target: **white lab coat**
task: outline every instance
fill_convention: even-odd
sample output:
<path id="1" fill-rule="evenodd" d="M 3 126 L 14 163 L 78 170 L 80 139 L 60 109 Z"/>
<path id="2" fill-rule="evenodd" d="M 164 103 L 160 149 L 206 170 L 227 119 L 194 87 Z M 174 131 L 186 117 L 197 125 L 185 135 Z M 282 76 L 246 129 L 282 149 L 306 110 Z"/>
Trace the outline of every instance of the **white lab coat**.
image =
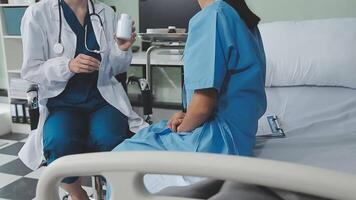
<path id="1" fill-rule="evenodd" d="M 23 42 L 24 56 L 22 70 L 22 78 L 38 84 L 39 88 L 40 117 L 38 129 L 31 133 L 26 143 L 19 153 L 19 157 L 29 168 L 34 169 L 39 167 L 43 159 L 43 127 L 46 119 L 49 113 L 46 107 L 47 99 L 57 96 L 64 90 L 68 81 L 74 74 L 69 71 L 68 64 L 70 60 L 74 57 L 76 48 L 76 36 L 64 18 L 62 20 L 62 43 L 65 49 L 63 55 L 56 55 L 53 50 L 54 44 L 58 41 L 59 27 L 58 0 L 43 0 L 28 8 L 23 18 L 21 28 Z M 99 14 L 104 24 L 104 30 L 107 42 L 108 50 L 101 54 L 102 59 L 98 79 L 98 89 L 105 100 L 128 117 L 130 131 L 135 132 L 147 126 L 143 119 L 133 111 L 128 98 L 122 86 L 113 76 L 126 71 L 132 59 L 132 55 L 131 51 L 125 52 L 119 49 L 113 37 L 116 30 L 117 18 L 113 10 L 104 4 L 99 2 L 95 2 L 95 9 L 97 14 Z M 91 17 L 94 30 L 97 39 L 102 38 L 100 22 L 96 17 Z M 92 13 L 93 8 L 88 0 L 89 12 Z"/>

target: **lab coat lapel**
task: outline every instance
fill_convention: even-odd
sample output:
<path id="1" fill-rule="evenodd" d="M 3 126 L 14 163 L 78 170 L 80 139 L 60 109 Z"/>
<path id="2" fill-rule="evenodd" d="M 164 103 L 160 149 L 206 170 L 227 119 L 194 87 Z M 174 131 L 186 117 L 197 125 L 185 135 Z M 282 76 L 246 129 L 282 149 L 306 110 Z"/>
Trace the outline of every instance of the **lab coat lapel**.
<path id="1" fill-rule="evenodd" d="M 104 9 L 104 6 L 100 4 L 97 4 L 95 0 L 93 0 L 95 8 L 95 12 L 101 16 L 104 23 L 104 16 L 102 15 L 100 15 Z M 91 0 L 88 0 L 88 5 L 90 14 L 91 13 L 93 13 L 93 10 L 92 5 L 90 1 Z"/>
<path id="2" fill-rule="evenodd" d="M 51 19 L 57 23 L 57 24 L 60 22 L 58 8 L 58 1 L 53 0 L 52 2 L 51 0 L 52 5 L 51 6 L 52 9 L 51 14 Z M 99 36 L 101 27 L 100 22 L 98 18 L 92 16 L 91 18 L 93 25 L 94 31 L 96 36 Z M 104 8 L 101 4 L 95 4 L 95 8 L 96 13 L 100 16 L 103 22 L 104 25 L 105 23 L 104 11 L 103 13 Z M 69 25 L 64 18 L 63 8 L 62 10 L 61 8 L 62 16 L 62 24 L 63 30 L 65 30 L 73 33 Z M 92 4 L 90 2 L 90 0 L 88 0 L 88 6 L 90 15 L 93 12 Z M 95 1 L 93 0 L 94 2 L 95 3 Z"/>
<path id="3" fill-rule="evenodd" d="M 51 13 L 51 18 L 59 27 L 60 20 L 58 8 L 58 1 L 54 0 L 50 2 L 52 2 L 51 9 L 50 15 Z M 65 20 L 64 16 L 63 9 L 61 9 L 62 17 L 62 31 L 67 31 L 73 34 L 74 34 L 66 20 Z"/>

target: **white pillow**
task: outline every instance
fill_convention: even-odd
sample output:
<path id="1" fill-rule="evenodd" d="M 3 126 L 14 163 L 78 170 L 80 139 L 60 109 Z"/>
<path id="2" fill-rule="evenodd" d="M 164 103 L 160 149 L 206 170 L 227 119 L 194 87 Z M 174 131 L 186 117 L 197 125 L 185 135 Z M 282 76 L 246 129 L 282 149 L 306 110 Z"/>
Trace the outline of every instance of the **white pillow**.
<path id="1" fill-rule="evenodd" d="M 267 60 L 267 74 L 266 87 L 277 86 L 299 86 L 303 85 L 326 86 L 339 86 L 343 87 L 356 88 L 356 18 L 350 19 L 334 19 L 320 20 L 280 22 L 269 23 L 259 25 L 265 48 Z"/>

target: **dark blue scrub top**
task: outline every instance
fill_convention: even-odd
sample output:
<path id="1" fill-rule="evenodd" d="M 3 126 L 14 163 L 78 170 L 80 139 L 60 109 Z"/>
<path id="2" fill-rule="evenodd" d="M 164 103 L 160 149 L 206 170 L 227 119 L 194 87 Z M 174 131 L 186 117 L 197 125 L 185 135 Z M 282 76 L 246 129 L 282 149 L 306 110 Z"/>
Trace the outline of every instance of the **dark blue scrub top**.
<path id="1" fill-rule="evenodd" d="M 67 84 L 65 90 L 61 94 L 56 97 L 49 99 L 47 105 L 50 111 L 54 109 L 71 108 L 92 108 L 97 106 L 97 105 L 105 103 L 105 101 L 101 95 L 97 87 L 98 71 L 88 74 L 84 73 L 76 74 L 71 78 Z M 74 33 L 76 34 L 77 40 L 75 57 L 80 54 L 84 54 L 95 58 L 101 61 L 101 57 L 100 54 L 93 53 L 86 50 L 85 45 L 85 25 L 87 25 L 87 40 L 86 42 L 89 49 L 100 49 L 97 41 L 95 35 L 88 11 L 85 19 L 84 26 L 81 25 L 75 14 L 69 6 L 69 5 L 62 0 L 61 2 L 65 20 L 66 20 L 69 25 Z"/>

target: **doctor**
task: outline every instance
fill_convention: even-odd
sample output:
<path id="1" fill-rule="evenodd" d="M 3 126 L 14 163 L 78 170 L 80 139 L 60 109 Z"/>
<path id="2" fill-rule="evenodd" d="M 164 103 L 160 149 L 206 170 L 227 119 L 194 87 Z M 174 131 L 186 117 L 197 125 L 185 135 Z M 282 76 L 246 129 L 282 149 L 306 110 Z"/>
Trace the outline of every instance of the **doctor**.
<path id="1" fill-rule="evenodd" d="M 128 137 L 128 127 L 133 133 L 146 126 L 145 122 L 133 111 L 122 85 L 115 79 L 115 75 L 126 72 L 132 58 L 130 47 L 135 42 L 136 34 L 132 33 L 132 38 L 127 41 L 117 39 L 113 37 L 116 30 L 117 19 L 113 10 L 109 7 L 94 0 L 44 0 L 29 7 L 23 17 L 21 29 L 23 42 L 24 56 L 22 70 L 22 77 L 39 85 L 40 120 L 38 129 L 30 135 L 29 139 L 18 155 L 26 165 L 32 169 L 38 168 L 44 160 L 48 165 L 58 158 L 66 155 L 90 152 L 109 151 Z M 74 199 L 89 199 L 81 187 L 79 179 L 75 177 L 64 179 L 63 186 Z"/>

